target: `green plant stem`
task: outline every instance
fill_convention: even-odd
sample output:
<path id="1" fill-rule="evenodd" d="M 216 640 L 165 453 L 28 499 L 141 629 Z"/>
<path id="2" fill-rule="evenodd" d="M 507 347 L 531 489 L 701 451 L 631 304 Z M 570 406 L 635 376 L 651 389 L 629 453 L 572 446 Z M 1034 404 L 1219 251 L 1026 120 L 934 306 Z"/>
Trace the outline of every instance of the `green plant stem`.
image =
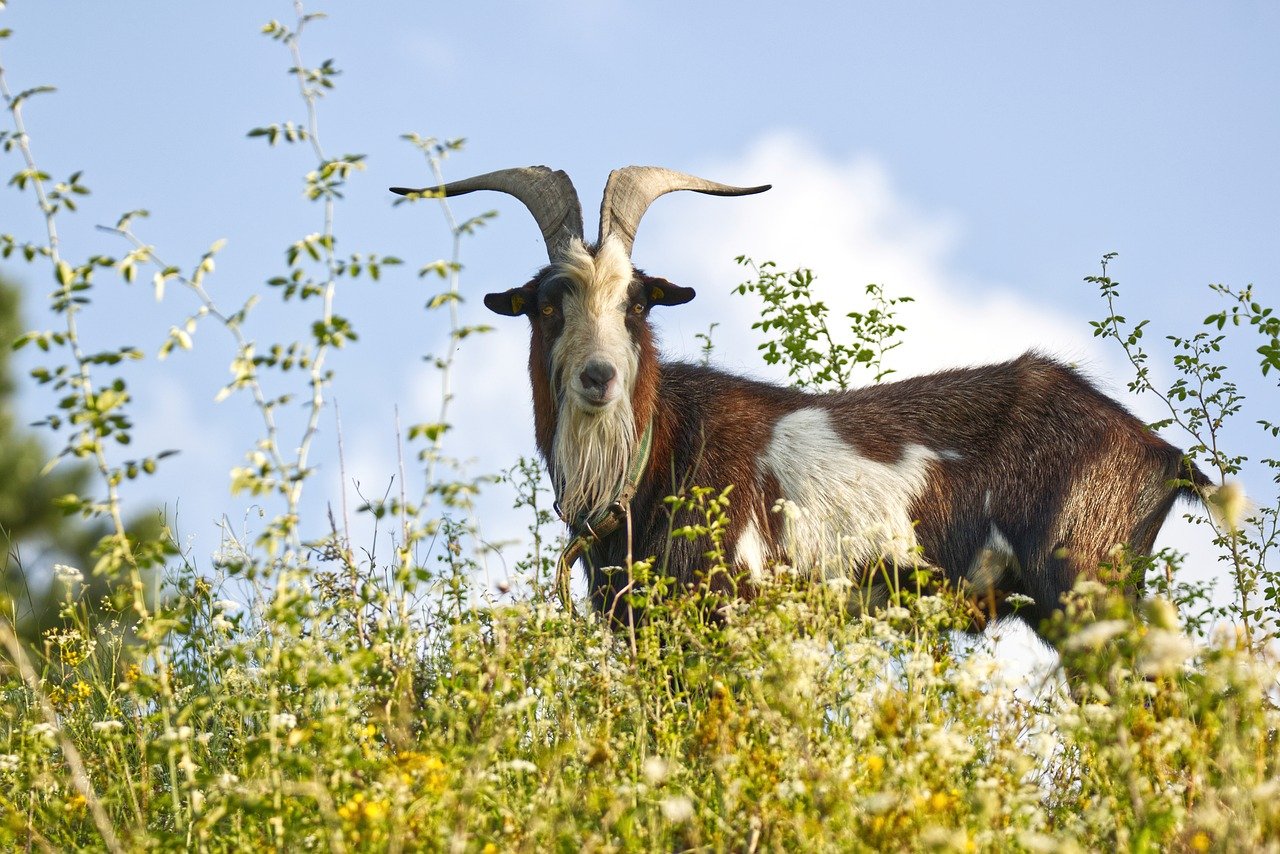
<path id="1" fill-rule="evenodd" d="M 78 309 L 71 290 L 72 275 L 61 255 L 55 208 L 50 202 L 32 152 L 22 113 L 22 105 L 15 101 L 8 87 L 3 64 L 0 62 L 0 92 L 13 117 L 17 144 L 27 168 L 33 176 L 32 181 L 46 228 L 48 256 L 59 281 L 58 298 L 63 301 L 66 332 L 78 378 L 76 391 L 81 411 L 89 409 L 94 386 L 90 364 L 80 344 L 77 320 Z M 130 568 L 134 607 L 140 619 L 145 621 L 150 616 L 142 591 L 141 574 L 129 542 L 122 516 L 117 481 L 118 474 L 113 472 L 101 440 L 91 421 L 80 432 L 86 438 L 96 466 L 107 490 L 106 510 L 112 524 L 118 549 Z M 83 445 L 79 445 L 76 454 L 81 452 Z"/>

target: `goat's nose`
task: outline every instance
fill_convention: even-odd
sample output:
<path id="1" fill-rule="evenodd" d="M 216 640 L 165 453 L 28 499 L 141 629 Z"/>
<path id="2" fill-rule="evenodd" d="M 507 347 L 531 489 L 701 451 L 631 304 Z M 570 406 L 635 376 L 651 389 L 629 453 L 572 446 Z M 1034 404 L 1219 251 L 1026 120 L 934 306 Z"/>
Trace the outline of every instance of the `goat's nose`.
<path id="1" fill-rule="evenodd" d="M 597 361 L 593 361 L 588 363 L 581 373 L 579 378 L 584 390 L 593 391 L 603 395 L 609 384 L 616 376 L 616 369 L 609 363 Z"/>

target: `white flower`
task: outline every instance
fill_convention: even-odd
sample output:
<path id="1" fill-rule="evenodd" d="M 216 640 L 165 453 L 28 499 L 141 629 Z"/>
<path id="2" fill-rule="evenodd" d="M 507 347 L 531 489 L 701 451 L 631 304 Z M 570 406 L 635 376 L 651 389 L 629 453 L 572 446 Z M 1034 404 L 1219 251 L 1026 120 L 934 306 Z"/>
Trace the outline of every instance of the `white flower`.
<path id="1" fill-rule="evenodd" d="M 527 760 L 519 759 L 515 759 L 505 763 L 501 763 L 498 767 L 517 772 L 530 773 L 536 773 L 538 769 L 535 764 Z"/>
<path id="2" fill-rule="evenodd" d="M 1030 831 L 1024 831 L 1018 837 L 1018 842 L 1029 851 L 1039 854 L 1048 854 L 1060 850 L 1060 840 L 1047 834 Z"/>
<path id="3" fill-rule="evenodd" d="M 83 582 L 84 578 L 83 573 L 77 568 L 63 564 L 56 564 L 52 567 L 55 578 L 69 587 Z"/>
<path id="4" fill-rule="evenodd" d="M 1081 706 L 1080 711 L 1084 718 L 1091 724 L 1100 726 L 1108 724 L 1112 721 L 1113 715 L 1111 708 L 1105 705 L 1098 703 L 1091 703 Z"/>
<path id="5" fill-rule="evenodd" d="M 1029 606 L 1035 604 L 1035 600 L 1031 597 L 1020 593 L 1013 593 L 1006 597 L 1005 602 L 1016 609 Z"/>
<path id="6" fill-rule="evenodd" d="M 282 729 L 287 732 L 293 730 L 297 725 L 297 719 L 295 714 L 285 712 L 272 715 L 269 722 L 273 729 L 277 728 Z"/>
<path id="7" fill-rule="evenodd" d="M 927 684 L 933 681 L 935 666 L 935 661 L 931 655 L 922 651 L 915 651 L 909 655 L 903 663 L 903 671 L 909 679 L 923 681 Z"/>
<path id="8" fill-rule="evenodd" d="M 939 728 L 929 735 L 926 741 L 930 754 L 936 761 L 946 765 L 963 764 L 973 757 L 976 751 L 974 747 L 964 736 L 946 728 Z"/>
<path id="9" fill-rule="evenodd" d="M 1255 803 L 1260 806 L 1274 804 L 1280 796 L 1280 779 L 1272 779 L 1264 782 L 1253 789 L 1252 796 Z M 0 755 L 0 762 L 2 764 L 4 757 Z M 0 764 L 0 770 L 3 770 L 3 765 Z"/>
<path id="10" fill-rule="evenodd" d="M 96 732 L 103 733 L 113 733 L 121 731 L 124 727 L 123 723 L 117 720 L 110 719 L 108 720 L 96 721 L 91 724 L 92 729 Z"/>
<path id="11" fill-rule="evenodd" d="M 952 678 L 957 689 L 963 692 L 973 693 L 989 686 L 990 681 L 999 671 L 999 662 L 990 654 L 979 652 L 974 652 L 961 662 Z"/>
<path id="12" fill-rule="evenodd" d="M 1073 589 L 1076 594 L 1088 597 L 1101 596 L 1106 594 L 1108 589 L 1105 585 L 1091 579 L 1080 579 L 1075 585 Z"/>
<path id="13" fill-rule="evenodd" d="M 1181 632 L 1161 629 L 1151 629 L 1144 640 L 1143 649 L 1138 662 L 1138 668 L 1143 675 L 1149 677 L 1169 673 L 1181 668 L 1188 658 L 1195 654 L 1195 643 Z"/>
<path id="14" fill-rule="evenodd" d="M 917 612 L 922 616 L 926 618 L 944 613 L 948 610 L 948 604 L 939 596 L 930 595 L 928 596 L 922 596 L 915 600 L 914 605 Z"/>
<path id="15" fill-rule="evenodd" d="M 689 798 L 682 796 L 675 796 L 663 800 L 660 805 L 663 816 L 671 823 L 682 823 L 690 819 L 693 814 L 693 805 Z"/>
<path id="16" fill-rule="evenodd" d="M 803 781 L 787 779 L 779 782 L 775 788 L 775 793 L 780 799 L 787 800 L 794 798 L 803 796 L 806 792 L 806 787 Z"/>
<path id="17" fill-rule="evenodd" d="M 873 815 L 879 815 L 886 812 L 895 806 L 898 802 L 898 798 L 895 794 L 888 792 L 879 792 L 871 795 L 864 800 L 863 807 L 867 812 Z"/>
<path id="18" fill-rule="evenodd" d="M 211 620 L 210 625 L 214 630 L 229 633 L 233 630 L 234 626 L 222 613 L 218 613 Z"/>
<path id="19" fill-rule="evenodd" d="M 241 610 L 242 606 L 236 601 L 228 599 L 214 601 L 213 605 L 216 609 L 224 613 L 232 613 Z"/>
<path id="20" fill-rule="evenodd" d="M 1088 625 L 1076 631 L 1065 643 L 1065 648 L 1071 650 L 1087 650 L 1098 651 L 1111 640 L 1127 632 L 1130 628 L 1128 621 L 1118 620 L 1101 620 Z"/>
<path id="21" fill-rule="evenodd" d="M 48 746 L 52 746 L 55 742 L 56 729 L 52 724 L 45 722 L 40 722 L 32 725 L 30 729 L 31 735 Z"/>
<path id="22" fill-rule="evenodd" d="M 0 754 L 0 773 L 5 773 L 17 770 L 20 762 L 20 757 L 16 754 Z"/>
<path id="23" fill-rule="evenodd" d="M 656 756 L 651 756 L 643 762 L 642 771 L 643 775 L 650 784 L 655 786 L 659 785 L 666 780 L 670 772 L 670 764 L 661 758 Z"/>

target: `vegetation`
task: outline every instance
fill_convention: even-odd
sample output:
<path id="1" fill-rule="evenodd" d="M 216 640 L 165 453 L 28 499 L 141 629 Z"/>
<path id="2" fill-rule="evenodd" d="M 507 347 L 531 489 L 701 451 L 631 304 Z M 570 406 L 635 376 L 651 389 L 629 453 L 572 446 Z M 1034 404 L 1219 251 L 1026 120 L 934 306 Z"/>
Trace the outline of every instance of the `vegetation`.
<path id="1" fill-rule="evenodd" d="M 42 422 L 61 443 L 60 456 L 89 465 L 94 484 L 76 483 L 57 503 L 69 516 L 105 526 L 88 563 L 57 571 L 58 624 L 27 645 L 17 635 L 18 602 L 0 608 L 0 687 L 8 715 L 0 722 L 0 846 L 25 850 L 847 850 L 1223 850 L 1280 848 L 1280 710 L 1276 709 L 1280 572 L 1274 568 L 1278 506 L 1222 507 L 1222 517 L 1251 519 L 1214 532 L 1235 593 L 1227 607 L 1179 580 L 1176 554 L 1146 560 L 1152 598 L 1135 604 L 1098 582 L 1080 585 L 1049 632 L 1076 681 L 1067 691 L 1054 673 L 1033 684 L 1007 674 L 984 641 L 955 634 L 969 620 L 962 601 L 904 591 L 880 614 L 849 616 L 847 583 L 811 584 L 784 570 L 752 603 L 718 601 L 705 590 L 672 591 L 650 560 L 629 567 L 651 619 L 627 632 L 563 612 L 552 591 L 557 541 L 538 464 L 522 460 L 506 474 L 529 517 L 530 554 L 517 565 L 521 596 L 499 604 L 476 582 L 479 547 L 471 501 L 485 480 L 462 477 L 446 453 L 454 347 L 433 362 L 445 381 L 437 420 L 408 427 L 427 486 L 363 504 L 392 554 L 349 540 L 345 520 L 302 518 L 312 450 L 331 379 L 325 358 L 359 337 L 339 312 L 340 282 L 383 275 L 402 263 L 381 253 L 339 254 L 337 233 L 343 186 L 362 169 L 361 155 L 331 156 L 321 144 L 319 98 L 334 88 L 336 66 L 305 63 L 301 37 L 320 17 L 299 8 L 296 20 L 263 28 L 285 48 L 307 119 L 249 130 L 255 141 L 308 146 L 315 159 L 305 178 L 318 223 L 289 247 L 270 288 L 311 319 L 308 340 L 263 343 L 249 334 L 255 302 L 228 309 L 207 290 L 219 245 L 185 268 L 170 263 L 134 229 L 142 212 L 126 213 L 114 227 L 124 254 L 76 259 L 57 231 L 87 188 L 76 174 L 58 181 L 40 169 L 22 107 L 42 89 L 11 92 L 0 61 L 0 89 L 9 113 L 0 146 L 18 165 L 10 184 L 38 207 L 46 230 L 39 238 L 0 235 L 0 256 L 28 261 L 54 281 L 45 327 L 17 338 L 49 360 L 31 376 L 57 391 L 59 404 Z M 213 566 L 197 565 L 176 549 L 171 533 L 127 528 L 118 487 L 165 464 L 162 453 L 123 458 L 132 432 L 130 391 L 117 366 L 145 355 L 130 345 L 87 352 L 80 334 L 98 279 L 109 275 L 186 293 L 191 310 L 174 324 L 163 352 L 191 349 L 197 327 L 223 328 L 236 352 L 224 397 L 243 401 L 259 415 L 262 435 L 232 479 L 272 513 L 249 540 L 228 535 Z M 1119 286 L 1104 270 L 1092 280 L 1107 303 L 1097 334 L 1116 340 L 1135 366 L 1134 391 L 1159 395 L 1202 464 L 1228 476 L 1245 464 L 1221 440 L 1227 424 L 1248 423 L 1247 406 L 1220 355 L 1228 335 L 1256 341 L 1261 377 L 1280 378 L 1280 320 L 1249 291 L 1220 290 L 1225 306 L 1192 335 L 1172 338 L 1178 381 L 1169 389 L 1153 388 L 1141 324 L 1116 314 Z M 860 364 L 878 381 L 902 327 L 880 285 L 841 344 L 804 270 L 782 274 L 766 262 L 741 289 L 764 300 L 765 353 L 809 388 L 845 387 Z M 462 325 L 457 308 L 462 243 L 485 219 L 455 222 L 444 208 L 455 251 L 419 271 L 443 285 L 427 308 L 448 323 L 452 343 L 485 330 Z M 702 539 L 715 560 L 732 497 L 694 489 L 675 500 L 700 509 L 700 523 L 674 533 Z M 461 143 L 407 134 L 435 174 Z M 1109 577 L 1127 578 L 1137 560 L 1118 552 Z M 1264 418 L 1258 426 L 1274 441 L 1280 426 Z"/>

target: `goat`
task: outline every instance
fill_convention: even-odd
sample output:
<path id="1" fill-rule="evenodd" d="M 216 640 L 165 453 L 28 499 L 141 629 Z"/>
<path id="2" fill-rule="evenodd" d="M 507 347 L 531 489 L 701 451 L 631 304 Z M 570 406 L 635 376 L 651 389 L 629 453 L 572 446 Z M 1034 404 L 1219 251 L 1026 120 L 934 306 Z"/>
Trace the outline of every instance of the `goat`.
<path id="1" fill-rule="evenodd" d="M 679 586 L 707 580 L 706 543 L 670 537 L 672 511 L 663 499 L 691 485 L 734 488 L 726 544 L 740 575 L 733 588 L 745 597 L 776 565 L 787 564 L 815 578 L 845 578 L 866 586 L 875 567 L 923 568 L 990 601 L 993 617 L 1013 612 L 1002 598 L 1015 592 L 1033 600 L 1017 612 L 1035 629 L 1080 577 L 1094 577 L 1118 545 L 1146 555 L 1178 497 L 1207 496 L 1214 486 L 1183 454 L 1067 365 L 1033 351 L 1006 363 L 946 371 L 838 393 L 810 394 L 697 365 L 661 362 L 648 316 L 653 308 L 687 304 L 696 292 L 635 269 L 630 254 L 640 220 L 655 198 L 678 189 L 723 196 L 755 195 L 771 186 L 733 187 L 657 167 L 628 167 L 611 172 L 603 195 L 598 241 L 585 243 L 580 201 L 567 174 L 540 166 L 502 170 L 429 189 L 391 188 L 401 195 L 457 196 L 479 190 L 503 191 L 523 201 L 543 232 L 550 263 L 524 285 L 485 296 L 484 305 L 500 315 L 529 318 L 531 329 L 529 369 L 538 449 L 550 472 L 559 511 L 577 537 L 569 558 L 585 557 L 590 600 L 599 611 L 616 608 L 631 556 L 654 556 Z"/>

